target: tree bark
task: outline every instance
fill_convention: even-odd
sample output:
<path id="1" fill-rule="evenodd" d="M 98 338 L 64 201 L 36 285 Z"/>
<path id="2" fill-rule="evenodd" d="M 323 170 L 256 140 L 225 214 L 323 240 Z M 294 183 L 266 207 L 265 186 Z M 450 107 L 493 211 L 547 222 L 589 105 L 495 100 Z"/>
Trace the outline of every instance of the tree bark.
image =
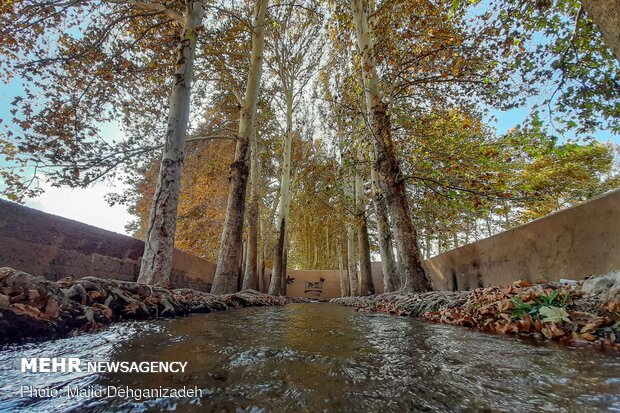
<path id="1" fill-rule="evenodd" d="M 283 256 L 285 252 L 286 238 L 287 231 L 286 226 L 288 220 L 290 203 L 290 187 L 291 159 L 293 132 L 292 127 L 293 99 L 293 90 L 291 81 L 291 86 L 289 90 L 286 94 L 286 131 L 280 188 L 280 203 L 278 211 L 278 218 L 277 225 L 279 238 L 274 253 L 272 277 L 269 289 L 269 294 L 276 295 L 282 295 L 285 287 L 283 280 L 286 276 L 285 264 Z"/>
<path id="2" fill-rule="evenodd" d="M 620 0 L 582 0 L 583 7 L 587 14 L 594 22 L 599 29 L 605 42 L 611 50 L 615 57 L 620 63 Z"/>
<path id="3" fill-rule="evenodd" d="M 176 228 L 177 210 L 181 186 L 181 177 L 185 151 L 185 142 L 189 120 L 191 89 L 198 32 L 201 28 L 204 10 L 202 1 L 187 1 L 183 29 L 177 51 L 174 80 L 170 98 L 170 107 L 168 115 L 166 137 L 158 179 L 151 209 L 138 282 L 156 285 L 169 286 Z"/>
<path id="4" fill-rule="evenodd" d="M 258 251 L 257 252 L 258 279 L 258 292 L 265 292 L 264 283 L 264 271 L 265 267 L 264 256 L 264 248 L 262 244 L 265 242 L 265 238 L 264 223 L 262 218 L 259 213 L 259 240 L 257 247 Z"/>
<path id="5" fill-rule="evenodd" d="M 259 213 L 258 208 L 258 186 L 257 145 L 255 134 L 252 139 L 251 162 L 250 185 L 250 197 L 248 213 L 248 227 L 247 258 L 242 286 L 242 290 L 248 289 L 259 290 L 258 263 L 258 217 Z"/>
<path id="6" fill-rule="evenodd" d="M 359 295 L 358 290 L 358 280 L 356 264 L 355 243 L 355 230 L 352 224 L 348 224 L 347 231 L 347 267 L 349 282 L 349 292 L 350 296 L 355 296 Z"/>
<path id="7" fill-rule="evenodd" d="M 358 228 L 358 241 L 360 261 L 360 295 L 370 295 L 375 294 L 375 290 L 372 276 L 370 252 L 368 229 L 365 217 L 361 217 L 361 223 Z"/>
<path id="8" fill-rule="evenodd" d="M 355 170 L 355 196 L 356 218 L 356 225 L 360 267 L 359 292 L 360 296 L 374 294 L 374 288 L 371 269 L 370 249 L 366 216 L 366 206 L 363 179 L 363 173 L 360 164 L 363 160 L 362 146 L 358 144 L 357 153 L 357 164 Z"/>
<path id="9" fill-rule="evenodd" d="M 375 169 L 374 154 L 374 149 L 371 149 L 371 183 L 372 199 L 375 212 L 379 246 L 380 251 L 384 291 L 385 292 L 397 291 L 399 283 L 396 263 L 393 250 L 392 241 L 392 235 L 390 229 L 388 212 L 384 197 L 380 189 L 379 178 Z"/>
<path id="10" fill-rule="evenodd" d="M 338 251 L 338 260 L 339 276 L 341 293 L 341 297 L 348 296 L 348 281 L 345 274 L 344 269 L 343 260 L 342 247 L 340 239 L 338 239 L 338 245 L 337 243 Z"/>
<path id="11" fill-rule="evenodd" d="M 241 252 L 241 242 L 243 234 L 243 224 L 245 207 L 247 182 L 250 166 L 250 142 L 253 132 L 262 71 L 264 44 L 264 33 L 265 17 L 268 0 L 256 0 L 254 24 L 252 36 L 252 47 L 248 77 L 243 106 L 240 111 L 239 130 L 234 161 L 231 165 L 229 175 L 229 191 L 226 214 L 213 284 L 211 292 L 215 294 L 223 294 L 236 292 L 237 266 Z"/>
<path id="12" fill-rule="evenodd" d="M 280 295 L 285 296 L 287 295 L 287 276 L 288 254 L 288 246 L 289 245 L 285 244 L 284 249 L 282 261 L 282 273 L 281 284 L 282 286 Z"/>
<path id="13" fill-rule="evenodd" d="M 405 282 L 402 288 L 408 291 L 424 291 L 432 289 L 432 285 L 423 268 L 417 241 L 417 235 L 411 218 L 405 190 L 405 183 L 401 176 L 400 169 L 395 152 L 391 132 L 391 125 L 386 105 L 382 98 L 371 39 L 368 16 L 362 5 L 362 0 L 351 0 L 351 6 L 353 18 L 356 28 L 356 35 L 359 49 L 361 54 L 367 110 L 371 119 L 372 129 L 374 133 L 373 142 L 376 153 L 376 162 L 377 170 L 381 176 L 381 180 L 393 226 L 396 245 L 401 255 L 400 269 Z"/>

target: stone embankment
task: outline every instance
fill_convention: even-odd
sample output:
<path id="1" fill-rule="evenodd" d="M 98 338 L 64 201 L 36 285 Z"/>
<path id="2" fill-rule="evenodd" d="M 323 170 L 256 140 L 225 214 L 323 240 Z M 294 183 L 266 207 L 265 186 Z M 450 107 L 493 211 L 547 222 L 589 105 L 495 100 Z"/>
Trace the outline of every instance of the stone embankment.
<path id="1" fill-rule="evenodd" d="M 189 289 L 169 289 L 131 282 L 91 277 L 87 277 L 76 280 L 67 279 L 53 281 L 3 266 L 0 270 L 0 343 L 18 342 L 31 339 L 54 338 L 60 337 L 80 331 L 96 329 L 116 321 L 181 316 L 193 313 L 205 313 L 243 307 L 284 305 L 288 303 L 306 301 L 305 299 L 295 299 L 268 295 L 251 290 L 225 295 L 215 295 Z"/>
<path id="2" fill-rule="evenodd" d="M 333 299 L 330 301 L 340 305 L 357 307 L 359 311 L 380 312 L 417 317 L 430 321 L 474 328 L 487 332 L 525 336 L 543 340 L 551 340 L 566 344 L 573 343 L 592 343 L 599 346 L 620 349 L 620 270 L 605 275 L 591 277 L 584 281 L 565 283 L 543 283 L 534 285 L 520 280 L 509 287 L 490 287 L 461 292 L 436 291 L 421 293 L 406 293 L 398 292 L 362 297 L 345 297 Z"/>

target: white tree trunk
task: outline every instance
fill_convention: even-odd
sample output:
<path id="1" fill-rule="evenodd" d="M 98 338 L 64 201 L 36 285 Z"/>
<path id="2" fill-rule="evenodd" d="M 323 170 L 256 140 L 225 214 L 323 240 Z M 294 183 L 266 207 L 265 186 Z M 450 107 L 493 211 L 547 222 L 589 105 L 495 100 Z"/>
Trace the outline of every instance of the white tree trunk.
<path id="1" fill-rule="evenodd" d="M 241 248 L 247 184 L 250 166 L 250 148 L 253 132 L 263 63 L 265 15 L 269 0 L 256 0 L 254 24 L 252 36 L 252 48 L 250 60 L 250 65 L 243 106 L 240 111 L 239 128 L 234 162 L 231 164 L 229 179 L 229 191 L 226 216 L 219 250 L 215 275 L 211 292 L 215 294 L 223 294 L 235 292 L 237 288 L 237 264 L 242 253 Z"/>
<path id="2" fill-rule="evenodd" d="M 376 171 L 375 162 L 374 149 L 371 149 L 371 185 L 372 199 L 375 212 L 381 261 L 383 280 L 384 292 L 396 291 L 400 283 L 398 278 L 396 261 L 394 255 L 391 232 L 389 224 L 389 219 L 387 207 L 378 181 L 379 177 Z"/>
<path id="3" fill-rule="evenodd" d="M 293 90 L 291 81 L 291 86 L 286 95 L 286 133 L 285 137 L 282 170 L 280 186 L 280 202 L 277 217 L 277 233 L 279 238 L 276 244 L 274 255 L 272 276 L 269 289 L 269 294 L 276 295 L 282 294 L 285 289 L 286 270 L 284 257 L 285 253 L 286 239 L 288 221 L 290 205 L 290 189 L 291 159 L 293 132 L 292 118 L 293 112 Z"/>
<path id="4" fill-rule="evenodd" d="M 264 247 L 265 237 L 264 222 L 262 217 L 259 213 L 259 237 L 257 258 L 258 274 L 258 290 L 261 292 L 265 292 L 264 281 Z"/>
<path id="5" fill-rule="evenodd" d="M 157 285 L 169 285 L 176 227 L 177 210 L 180 192 L 182 170 L 185 151 L 185 142 L 189 120 L 191 89 L 198 32 L 201 26 L 204 12 L 202 1 L 188 2 L 184 16 L 184 25 L 177 51 L 176 66 L 170 101 L 165 142 L 157 184 L 151 209 L 138 282 Z"/>
<path id="6" fill-rule="evenodd" d="M 342 246 L 339 238 L 337 246 L 338 248 L 338 260 L 339 276 L 341 293 L 341 297 L 344 297 L 348 295 L 348 282 L 344 268 L 343 261 Z"/>
<path id="7" fill-rule="evenodd" d="M 350 296 L 359 296 L 359 282 L 357 268 L 356 239 L 356 232 L 352 220 L 348 220 L 347 225 L 347 266 L 349 282 L 349 292 Z M 349 184 L 347 187 L 349 191 L 350 197 L 354 201 L 354 186 Z"/>

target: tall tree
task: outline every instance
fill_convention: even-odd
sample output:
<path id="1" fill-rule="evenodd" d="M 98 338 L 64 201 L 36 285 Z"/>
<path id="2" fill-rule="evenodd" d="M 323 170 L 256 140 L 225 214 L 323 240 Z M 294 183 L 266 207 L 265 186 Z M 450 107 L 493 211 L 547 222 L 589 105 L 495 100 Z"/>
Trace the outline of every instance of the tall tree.
<path id="1" fill-rule="evenodd" d="M 356 30 L 358 48 L 361 54 L 366 102 L 368 113 L 374 134 L 372 141 L 376 155 L 377 170 L 380 176 L 381 187 L 386 196 L 386 201 L 393 223 L 393 227 L 396 245 L 400 252 L 400 268 L 405 278 L 403 289 L 413 291 L 425 291 L 433 287 L 423 268 L 417 241 L 417 235 L 410 216 L 409 205 L 405 191 L 405 184 L 401 177 L 399 165 L 394 149 L 391 133 L 391 121 L 380 89 L 371 30 L 369 23 L 368 11 L 364 9 L 362 0 L 351 0 L 351 10 Z"/>
<path id="2" fill-rule="evenodd" d="M 279 93 L 284 107 L 285 125 L 283 153 L 281 168 L 280 191 L 280 202 L 278 207 L 276 228 L 277 236 L 272 263 L 272 276 L 269 288 L 269 294 L 282 294 L 285 286 L 286 274 L 285 258 L 287 254 L 286 249 L 291 197 L 291 159 L 293 140 L 296 132 L 293 123 L 294 113 L 300 103 L 304 91 L 308 83 L 312 78 L 321 55 L 320 42 L 320 26 L 317 11 L 311 6 L 305 6 L 301 4 L 289 3 L 282 6 L 278 19 L 273 25 L 272 38 L 272 43 L 269 48 L 270 56 L 268 63 L 272 71 L 276 75 L 279 82 Z"/>
<path id="3" fill-rule="evenodd" d="M 85 186 L 105 177 L 118 167 L 134 158 L 164 148 L 139 281 L 155 284 L 168 284 L 174 240 L 176 214 L 189 114 L 195 52 L 201 31 L 204 8 L 202 1 L 189 0 L 166 4 L 153 1 L 108 0 L 97 2 L 81 0 L 67 2 L 49 1 L 10 2 L 0 9 L 1 27 L 0 31 L 1 63 L 7 76 L 18 74 L 26 81 L 24 96 L 15 99 L 12 122 L 21 127 L 22 133 L 15 140 L 23 157 L 21 161 L 36 179 L 38 172 L 44 170 L 48 179 L 55 185 Z M 130 137 L 121 142 L 101 138 L 100 123 L 118 120 Z M 163 115 L 168 117 L 163 140 L 160 134 L 160 122 L 147 123 Z M 169 105 L 161 104 L 167 92 Z M 156 135 L 160 136 L 156 144 L 149 140 Z M 139 134 L 133 127 L 137 125 L 143 127 Z M 22 193 L 29 188 L 21 186 Z"/>
<path id="4" fill-rule="evenodd" d="M 189 120 L 191 88 L 198 31 L 201 27 L 204 11 L 203 1 L 187 0 L 181 21 L 183 29 L 177 51 L 175 78 L 171 94 L 165 142 L 158 179 L 151 210 L 138 282 L 150 284 L 168 285 L 170 281 L 179 196 L 181 187 L 181 177 L 185 151 L 185 143 Z"/>
<path id="5" fill-rule="evenodd" d="M 219 294 L 229 293 L 237 291 L 238 267 L 242 252 L 241 247 L 242 243 L 247 183 L 250 167 L 251 140 L 255 134 L 253 133 L 262 71 L 264 46 L 265 42 L 265 19 L 268 0 L 257 0 L 254 13 L 254 22 L 252 32 L 252 50 L 250 58 L 250 67 L 243 104 L 240 112 L 239 129 L 235 154 L 235 159 L 230 168 L 229 179 L 229 193 L 227 211 L 212 289 L 212 293 Z"/>

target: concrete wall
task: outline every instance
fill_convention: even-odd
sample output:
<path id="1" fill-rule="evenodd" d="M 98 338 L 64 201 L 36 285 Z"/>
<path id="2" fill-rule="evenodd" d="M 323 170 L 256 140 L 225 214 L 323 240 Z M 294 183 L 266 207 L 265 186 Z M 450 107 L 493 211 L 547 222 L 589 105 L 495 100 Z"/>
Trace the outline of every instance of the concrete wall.
<path id="1" fill-rule="evenodd" d="M 136 239 L 22 206 L 8 201 L 0 200 L 0 266 L 8 266 L 54 280 L 68 276 L 76 278 L 91 276 L 132 281 L 137 279 L 139 273 L 140 261 L 144 248 L 144 243 Z M 186 287 L 209 291 L 216 265 L 192 255 L 176 250 L 173 259 L 172 284 L 178 287 Z"/>
<path id="2" fill-rule="evenodd" d="M 506 285 L 520 279 L 535 281 L 539 279 L 556 280 L 563 278 L 579 279 L 589 275 L 620 269 L 620 189 L 604 196 L 429 259 L 425 264 L 437 289 L 463 290 L 492 285 Z M 69 275 L 75 277 L 89 276 L 135 280 L 139 272 L 140 258 L 144 249 L 142 241 L 0 200 L 0 266 L 9 266 L 28 272 L 56 279 Z M 327 270 L 289 270 L 288 295 L 324 299 L 340 296 L 339 272 Z M 215 269 L 214 264 L 180 251 L 175 251 L 172 278 L 174 286 L 195 288 L 207 291 L 210 287 Z M 383 291 L 380 263 L 372 263 L 374 288 L 378 294 Z M 267 269 L 264 280 L 266 286 L 270 283 Z"/>
<path id="3" fill-rule="evenodd" d="M 461 247 L 429 259 L 426 263 L 428 271 L 432 276 L 436 288 L 448 290 L 466 290 L 482 286 L 497 285 L 506 285 L 520 279 L 531 281 L 542 279 L 556 281 L 561 278 L 578 279 L 594 274 L 598 274 L 620 269 L 620 190 L 616 190 L 603 196 L 487 238 Z"/>

